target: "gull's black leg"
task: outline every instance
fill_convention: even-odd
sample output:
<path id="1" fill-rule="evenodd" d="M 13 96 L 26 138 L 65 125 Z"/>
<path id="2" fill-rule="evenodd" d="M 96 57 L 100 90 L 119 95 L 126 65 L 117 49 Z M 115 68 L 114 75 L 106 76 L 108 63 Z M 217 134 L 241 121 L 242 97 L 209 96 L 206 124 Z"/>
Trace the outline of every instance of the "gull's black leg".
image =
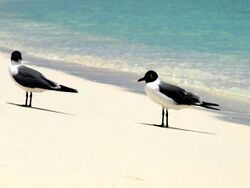
<path id="1" fill-rule="evenodd" d="M 33 106 L 32 105 L 32 92 L 30 92 L 30 100 L 29 107 Z"/>
<path id="2" fill-rule="evenodd" d="M 166 109 L 166 127 L 168 128 L 169 127 L 168 122 L 168 109 Z"/>
<path id="3" fill-rule="evenodd" d="M 164 108 L 162 108 L 162 121 L 161 126 L 164 127 L 164 114 L 165 116 Z"/>
<path id="4" fill-rule="evenodd" d="M 26 108 L 28 106 L 27 102 L 28 104 L 28 92 L 26 92 L 26 97 L 25 104 Z"/>

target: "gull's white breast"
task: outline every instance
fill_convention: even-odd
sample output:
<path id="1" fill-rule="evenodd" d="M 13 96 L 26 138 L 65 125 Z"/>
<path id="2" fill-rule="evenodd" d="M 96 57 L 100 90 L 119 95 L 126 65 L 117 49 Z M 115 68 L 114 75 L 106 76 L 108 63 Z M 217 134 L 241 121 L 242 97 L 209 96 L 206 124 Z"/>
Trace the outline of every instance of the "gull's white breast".
<path id="1" fill-rule="evenodd" d="M 178 105 L 177 103 L 167 96 L 161 93 L 159 88 L 160 80 L 158 79 L 153 82 L 147 83 L 145 87 L 145 91 L 148 97 L 153 101 L 158 104 L 167 109 L 173 109 L 177 110 L 182 109 L 188 106 L 186 105 Z"/>

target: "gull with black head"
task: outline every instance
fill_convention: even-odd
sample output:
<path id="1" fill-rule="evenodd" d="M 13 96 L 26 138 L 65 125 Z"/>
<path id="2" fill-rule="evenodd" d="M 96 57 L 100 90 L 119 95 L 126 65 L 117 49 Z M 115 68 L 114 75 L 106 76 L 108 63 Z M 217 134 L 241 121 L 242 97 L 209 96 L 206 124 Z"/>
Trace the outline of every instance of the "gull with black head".
<path id="1" fill-rule="evenodd" d="M 78 93 L 79 92 L 75 89 L 71 88 L 58 84 L 55 82 L 48 79 L 42 74 L 41 73 L 22 64 L 22 56 L 20 52 L 18 51 L 14 51 L 11 55 L 11 61 L 12 65 L 9 68 L 9 72 L 11 77 L 15 84 L 16 84 L 26 92 L 25 106 L 27 107 L 31 107 L 32 105 L 32 93 L 35 92 L 42 92 L 48 90 L 66 92 Z M 28 97 L 30 98 L 29 103 L 28 105 Z"/>
<path id="2" fill-rule="evenodd" d="M 197 106 L 215 110 L 219 110 L 220 109 L 213 107 L 215 106 L 219 106 L 218 104 L 202 101 L 202 98 L 175 85 L 170 84 L 162 81 L 158 78 L 158 74 L 155 71 L 151 70 L 146 73 L 144 77 L 138 80 L 138 82 L 143 81 L 147 82 L 146 83 L 145 87 L 145 91 L 148 97 L 153 101 L 158 104 L 162 107 L 162 121 L 161 125 L 164 126 L 164 116 L 166 116 L 166 127 L 168 127 L 168 109 L 173 109 L 177 110 L 192 106 Z M 166 113 L 165 115 L 165 111 L 166 109 Z"/>

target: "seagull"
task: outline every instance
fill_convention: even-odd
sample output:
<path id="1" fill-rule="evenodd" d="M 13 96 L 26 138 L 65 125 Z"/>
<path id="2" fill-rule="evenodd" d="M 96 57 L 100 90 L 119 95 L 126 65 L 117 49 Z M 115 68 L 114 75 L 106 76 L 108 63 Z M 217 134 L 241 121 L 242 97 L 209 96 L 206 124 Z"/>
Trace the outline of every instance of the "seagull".
<path id="1" fill-rule="evenodd" d="M 32 105 L 32 93 L 35 92 L 42 92 L 48 90 L 77 93 L 79 92 L 75 89 L 60 85 L 48 79 L 43 75 L 39 72 L 26 66 L 22 64 L 22 56 L 20 52 L 18 51 L 13 51 L 11 55 L 11 61 L 12 65 L 9 68 L 9 72 L 12 79 L 16 85 L 23 89 L 26 93 L 25 107 L 31 107 Z M 30 98 L 29 103 L 28 105 L 28 97 Z"/>
<path id="2" fill-rule="evenodd" d="M 147 82 L 146 83 L 145 88 L 146 95 L 154 102 L 162 106 L 162 121 L 161 126 L 164 127 L 164 117 L 165 113 L 164 109 L 166 109 L 166 127 L 168 127 L 168 109 L 172 109 L 179 110 L 188 107 L 193 106 L 197 106 L 215 110 L 221 110 L 212 106 L 219 106 L 218 104 L 202 101 L 201 97 L 198 96 L 190 92 L 186 91 L 186 90 L 175 85 L 169 84 L 162 81 L 158 78 L 158 74 L 155 71 L 151 70 L 147 72 L 146 73 L 144 77 L 139 79 L 138 82 L 143 81 Z"/>

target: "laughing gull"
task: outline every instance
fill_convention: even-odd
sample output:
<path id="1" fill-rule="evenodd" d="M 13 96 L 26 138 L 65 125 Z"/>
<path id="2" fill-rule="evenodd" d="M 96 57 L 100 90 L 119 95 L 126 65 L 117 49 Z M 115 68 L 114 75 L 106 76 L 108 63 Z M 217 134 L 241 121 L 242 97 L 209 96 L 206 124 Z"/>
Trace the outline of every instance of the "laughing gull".
<path id="1" fill-rule="evenodd" d="M 39 72 L 35 70 L 21 64 L 22 58 L 22 54 L 18 51 L 13 51 L 11 55 L 11 61 L 12 65 L 9 68 L 9 72 L 11 77 L 15 84 L 16 84 L 24 90 L 26 91 L 26 95 L 25 106 L 27 107 L 31 107 L 32 105 L 32 92 L 42 92 L 48 90 L 77 93 L 79 92 L 75 89 L 60 85 L 48 79 L 43 75 Z M 29 106 L 28 104 L 28 93 L 30 93 L 30 97 Z"/>
<path id="2" fill-rule="evenodd" d="M 162 106 L 162 124 L 160 125 L 164 126 L 164 116 L 165 114 L 164 109 L 166 109 L 166 127 L 168 127 L 168 109 L 174 109 L 178 110 L 187 107 L 194 105 L 192 106 L 198 106 L 210 109 L 219 110 L 218 108 L 211 107 L 214 106 L 219 106 L 218 104 L 202 101 L 201 97 L 200 97 L 177 86 L 160 81 L 156 72 L 152 70 L 151 70 L 146 73 L 144 77 L 138 80 L 138 82 L 142 81 L 146 81 L 145 91 L 148 97 L 153 101 L 158 104 Z"/>

